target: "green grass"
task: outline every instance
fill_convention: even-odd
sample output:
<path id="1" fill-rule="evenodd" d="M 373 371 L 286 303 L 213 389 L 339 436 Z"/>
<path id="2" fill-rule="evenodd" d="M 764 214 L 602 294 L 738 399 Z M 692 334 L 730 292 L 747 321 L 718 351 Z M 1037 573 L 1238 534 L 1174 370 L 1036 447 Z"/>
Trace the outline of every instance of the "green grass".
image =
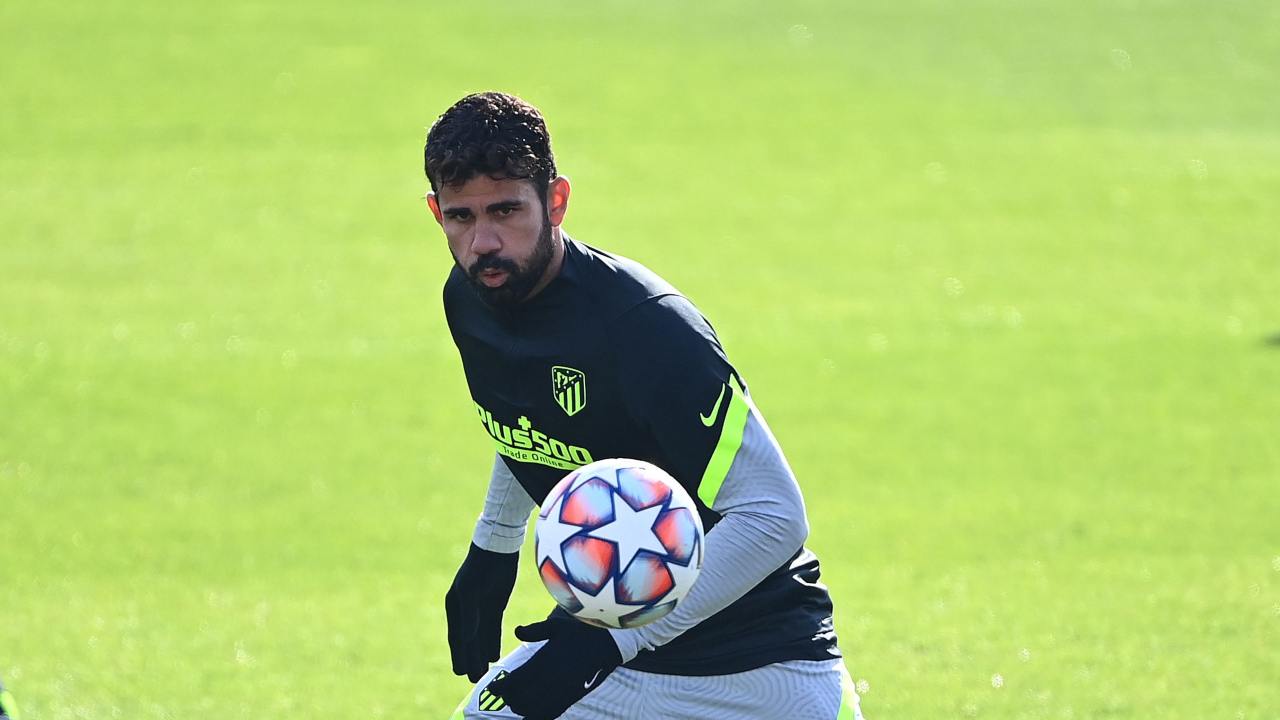
<path id="1" fill-rule="evenodd" d="M 492 449 L 473 421 L 459 365 L 443 324 L 438 290 L 451 261 L 420 200 L 423 127 L 464 92 L 495 87 L 520 93 L 544 109 L 575 193 L 567 228 L 578 238 L 640 259 L 681 287 L 712 319 L 801 478 L 842 641 L 869 718 L 1275 718 L 1280 716 L 1280 300 L 1280 99 L 1280 10 L 1268 2 L 911 2 L 454 4 L 451 8 L 398 3 L 15 3 L 0 8 L 0 674 L 32 718 L 445 717 L 468 687 L 449 673 L 441 603 L 478 511 Z M 549 600 L 530 572 L 512 600 L 511 621 L 540 616 Z"/>

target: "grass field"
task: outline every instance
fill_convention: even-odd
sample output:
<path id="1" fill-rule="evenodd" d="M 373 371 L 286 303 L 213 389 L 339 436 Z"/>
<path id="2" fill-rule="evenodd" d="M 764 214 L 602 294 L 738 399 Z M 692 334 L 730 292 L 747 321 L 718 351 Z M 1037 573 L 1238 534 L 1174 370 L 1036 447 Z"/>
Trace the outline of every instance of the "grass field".
<path id="1" fill-rule="evenodd" d="M 451 259 L 422 205 L 421 144 L 427 124 L 462 93 L 494 87 L 524 95 L 547 113 L 561 169 L 575 182 L 569 233 L 646 263 L 683 289 L 711 318 L 800 476 L 841 639 L 869 718 L 1280 718 L 1280 7 L 1272 2 L 925 0 L 771 3 L 289 3 L 15 2 L 0 8 L 0 674 L 31 718 L 445 718 L 468 687 L 449 673 L 442 600 L 478 512 L 493 447 L 475 420 L 440 308 L 439 289 Z M 508 620 L 537 618 L 550 602 L 530 571 L 519 583 Z"/>

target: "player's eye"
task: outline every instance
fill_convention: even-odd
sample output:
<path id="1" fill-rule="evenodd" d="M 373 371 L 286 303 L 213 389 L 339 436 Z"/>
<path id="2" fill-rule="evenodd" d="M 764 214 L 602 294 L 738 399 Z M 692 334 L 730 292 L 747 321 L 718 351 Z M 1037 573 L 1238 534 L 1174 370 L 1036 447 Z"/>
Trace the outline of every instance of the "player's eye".
<path id="1" fill-rule="evenodd" d="M 464 222 L 470 219 L 471 215 L 469 211 L 451 211 L 446 213 L 446 216 L 453 221 Z"/>
<path id="2" fill-rule="evenodd" d="M 498 216 L 503 217 L 509 216 L 515 212 L 516 208 L 507 206 L 509 207 L 502 207 L 498 208 L 495 212 Z"/>

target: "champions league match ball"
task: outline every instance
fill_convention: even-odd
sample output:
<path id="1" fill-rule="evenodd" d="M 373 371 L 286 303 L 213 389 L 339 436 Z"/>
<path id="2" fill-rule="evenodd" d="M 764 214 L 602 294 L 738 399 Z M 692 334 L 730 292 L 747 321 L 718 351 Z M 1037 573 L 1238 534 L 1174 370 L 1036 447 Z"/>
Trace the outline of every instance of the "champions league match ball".
<path id="1" fill-rule="evenodd" d="M 535 528 L 536 561 L 542 581 L 561 608 L 586 623 L 607 628 L 629 628 L 646 624 L 667 615 L 691 589 L 703 563 L 704 531 L 692 498 L 669 474 L 652 464 L 630 459 L 604 459 L 584 466 L 562 478 L 543 502 Z"/>

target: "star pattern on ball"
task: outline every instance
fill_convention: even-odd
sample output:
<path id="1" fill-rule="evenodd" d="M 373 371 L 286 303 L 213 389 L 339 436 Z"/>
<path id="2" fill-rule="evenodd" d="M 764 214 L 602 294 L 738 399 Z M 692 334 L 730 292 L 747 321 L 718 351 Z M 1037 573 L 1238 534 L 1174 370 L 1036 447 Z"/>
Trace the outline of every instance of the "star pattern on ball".
<path id="1" fill-rule="evenodd" d="M 562 543 L 583 529 L 579 526 L 560 522 L 560 513 L 565 494 L 561 494 L 556 500 L 546 518 L 540 518 L 541 527 L 537 531 L 538 542 L 535 562 L 540 568 L 544 560 L 549 558 L 556 567 L 563 573 L 567 574 L 562 551 Z"/>
<path id="2" fill-rule="evenodd" d="M 583 605 L 582 609 L 573 614 L 577 617 L 601 622 L 611 627 L 620 627 L 620 616 L 636 609 L 616 602 L 614 578 L 610 578 L 597 595 L 591 595 L 579 587 L 571 585 L 571 591 Z"/>
<path id="3" fill-rule="evenodd" d="M 666 596 L 657 602 L 663 602 L 674 598 L 683 599 L 693 587 L 694 583 L 700 572 L 700 566 L 696 565 L 697 558 L 695 554 L 687 566 L 674 562 L 667 563 L 667 568 L 673 579 L 673 588 Z"/>
<path id="4" fill-rule="evenodd" d="M 653 531 L 653 527 L 663 507 L 655 506 L 637 512 L 620 496 L 616 496 L 614 504 L 615 520 L 590 532 L 590 536 L 614 542 L 618 549 L 618 572 L 624 572 L 638 551 L 646 550 L 665 557 L 667 550 Z"/>

